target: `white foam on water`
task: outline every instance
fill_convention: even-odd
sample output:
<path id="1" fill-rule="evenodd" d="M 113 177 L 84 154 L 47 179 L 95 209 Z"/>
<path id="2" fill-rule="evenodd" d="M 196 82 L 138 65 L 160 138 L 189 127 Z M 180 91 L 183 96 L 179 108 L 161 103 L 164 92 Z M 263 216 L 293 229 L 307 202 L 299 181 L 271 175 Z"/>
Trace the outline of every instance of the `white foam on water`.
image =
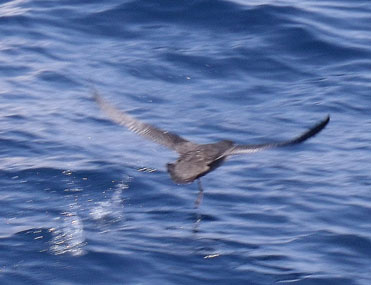
<path id="1" fill-rule="evenodd" d="M 56 220 L 62 220 L 61 225 L 56 228 L 51 228 L 49 232 L 52 232 L 53 237 L 51 241 L 50 251 L 57 255 L 68 253 L 78 256 L 85 254 L 84 247 L 86 244 L 83 227 L 83 223 L 80 217 L 74 212 L 65 212 Z"/>
<path id="2" fill-rule="evenodd" d="M 118 184 L 117 184 L 113 193 L 110 199 L 106 201 L 97 202 L 94 207 L 90 211 L 90 216 L 95 220 L 99 220 L 107 218 L 112 218 L 115 220 L 121 220 L 123 212 L 124 205 L 123 203 L 122 194 L 123 190 L 127 189 L 128 185 L 124 183 L 120 183 Z"/>

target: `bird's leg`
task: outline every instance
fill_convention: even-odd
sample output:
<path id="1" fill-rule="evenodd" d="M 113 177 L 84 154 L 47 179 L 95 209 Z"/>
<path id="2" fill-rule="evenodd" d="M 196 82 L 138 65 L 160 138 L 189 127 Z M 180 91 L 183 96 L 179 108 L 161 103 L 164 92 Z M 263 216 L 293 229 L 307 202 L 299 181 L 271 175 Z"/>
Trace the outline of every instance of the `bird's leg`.
<path id="1" fill-rule="evenodd" d="M 197 182 L 199 190 L 199 192 L 196 200 L 195 201 L 195 209 L 197 209 L 201 203 L 203 198 L 203 190 L 201 182 L 200 178 L 199 180 L 198 178 Z M 196 219 L 194 223 L 193 233 L 198 233 L 199 225 L 202 220 L 202 215 L 199 213 L 196 214 Z"/>
<path id="2" fill-rule="evenodd" d="M 199 191 L 197 198 L 195 202 L 195 208 L 198 208 L 202 201 L 203 197 L 203 188 L 201 182 L 201 180 L 199 179 L 197 180 Z"/>

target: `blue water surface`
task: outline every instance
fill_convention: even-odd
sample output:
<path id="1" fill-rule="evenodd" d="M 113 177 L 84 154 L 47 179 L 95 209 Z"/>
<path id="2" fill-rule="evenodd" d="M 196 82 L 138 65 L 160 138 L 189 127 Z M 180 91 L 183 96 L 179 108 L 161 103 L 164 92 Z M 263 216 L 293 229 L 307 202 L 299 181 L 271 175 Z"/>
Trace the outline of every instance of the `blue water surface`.
<path id="1" fill-rule="evenodd" d="M 158 1 L 118 0 L 99 1 L 1 0 L 0 5 L 0 284 L 349 284 L 371 285 L 371 1 L 359 0 L 294 1 L 290 0 L 216 0 Z M 233 157 L 222 166 L 202 179 L 205 195 L 200 208 L 193 208 L 198 192 L 197 184 L 175 185 L 166 171 L 165 163 L 176 160 L 176 154 L 110 122 L 91 98 L 95 89 L 107 100 L 140 119 L 199 143 L 228 139 L 241 143 L 262 143 L 295 137 L 330 113 L 331 122 L 323 132 L 299 146 Z"/>

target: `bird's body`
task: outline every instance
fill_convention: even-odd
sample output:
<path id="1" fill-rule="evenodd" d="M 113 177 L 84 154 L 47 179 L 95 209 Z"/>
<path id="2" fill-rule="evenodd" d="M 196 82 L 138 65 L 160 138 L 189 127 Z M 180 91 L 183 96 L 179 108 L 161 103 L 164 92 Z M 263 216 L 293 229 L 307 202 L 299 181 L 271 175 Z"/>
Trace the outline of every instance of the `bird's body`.
<path id="1" fill-rule="evenodd" d="M 95 100 L 104 112 L 109 116 L 111 120 L 123 126 L 136 133 L 174 150 L 179 153 L 179 158 L 173 163 L 167 163 L 167 169 L 173 181 L 177 183 L 189 183 L 203 176 L 221 165 L 226 158 L 231 155 L 251 153 L 271 148 L 282 147 L 298 144 L 317 134 L 326 126 L 330 119 L 328 115 L 324 121 L 322 121 L 301 135 L 291 140 L 282 142 L 246 145 L 240 145 L 228 140 L 223 140 L 215 143 L 207 144 L 197 144 L 189 141 L 177 135 L 160 129 L 146 123 L 144 123 L 119 110 L 107 102 L 95 92 Z"/>
<path id="2" fill-rule="evenodd" d="M 192 147 L 188 148 L 187 151 L 181 154 L 175 163 L 167 163 L 167 169 L 171 176 L 172 180 L 178 183 L 186 183 L 191 182 L 200 177 L 206 174 L 216 168 L 224 161 L 227 156 L 228 151 L 232 149 L 234 144 L 233 142 L 225 140 L 217 143 L 212 144 L 192 145 Z"/>

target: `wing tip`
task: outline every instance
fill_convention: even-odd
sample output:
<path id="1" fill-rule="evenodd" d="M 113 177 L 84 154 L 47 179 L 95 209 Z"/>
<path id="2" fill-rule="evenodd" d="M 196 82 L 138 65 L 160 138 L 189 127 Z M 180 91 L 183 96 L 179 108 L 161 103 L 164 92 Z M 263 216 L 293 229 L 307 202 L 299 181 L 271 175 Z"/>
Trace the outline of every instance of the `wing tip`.
<path id="1" fill-rule="evenodd" d="M 330 114 L 327 114 L 327 115 L 323 121 L 318 124 L 318 127 L 320 127 L 320 130 L 324 128 L 330 121 Z"/>

